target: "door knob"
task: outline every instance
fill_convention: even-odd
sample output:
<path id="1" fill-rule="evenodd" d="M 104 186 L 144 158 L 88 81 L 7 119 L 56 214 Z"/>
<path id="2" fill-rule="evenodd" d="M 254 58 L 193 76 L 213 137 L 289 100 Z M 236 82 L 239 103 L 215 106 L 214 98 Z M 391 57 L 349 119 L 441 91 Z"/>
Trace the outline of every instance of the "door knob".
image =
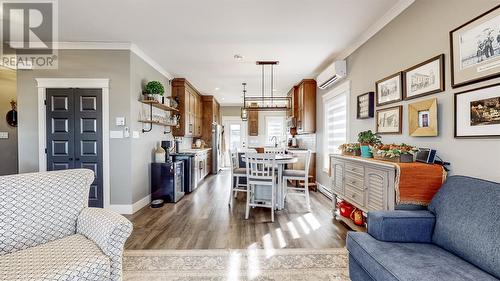
<path id="1" fill-rule="evenodd" d="M 73 159 L 74 158 L 69 158 L 69 161 L 72 161 Z"/>
<path id="2" fill-rule="evenodd" d="M 76 161 L 80 161 L 80 158 L 75 158 Z"/>

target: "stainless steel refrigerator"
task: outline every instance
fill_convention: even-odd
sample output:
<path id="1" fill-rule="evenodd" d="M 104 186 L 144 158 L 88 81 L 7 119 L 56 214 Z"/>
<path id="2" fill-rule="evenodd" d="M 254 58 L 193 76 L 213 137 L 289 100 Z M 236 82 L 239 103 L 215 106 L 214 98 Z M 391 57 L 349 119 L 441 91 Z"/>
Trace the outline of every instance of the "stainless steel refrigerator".
<path id="1" fill-rule="evenodd" d="M 213 123 L 212 126 L 212 172 L 213 174 L 217 174 L 220 170 L 222 166 L 221 164 L 222 162 L 222 128 L 219 124 Z"/>

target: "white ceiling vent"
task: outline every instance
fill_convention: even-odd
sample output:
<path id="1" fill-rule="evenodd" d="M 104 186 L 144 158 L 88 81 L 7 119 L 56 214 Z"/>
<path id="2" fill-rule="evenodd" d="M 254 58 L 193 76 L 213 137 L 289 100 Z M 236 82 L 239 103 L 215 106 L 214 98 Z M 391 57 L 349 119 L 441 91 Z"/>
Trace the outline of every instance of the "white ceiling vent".
<path id="1" fill-rule="evenodd" d="M 341 61 L 336 61 L 334 62 L 316 78 L 320 89 L 325 89 L 333 85 L 343 78 L 346 77 L 347 73 L 346 68 L 346 61 L 344 60 L 339 60 Z"/>

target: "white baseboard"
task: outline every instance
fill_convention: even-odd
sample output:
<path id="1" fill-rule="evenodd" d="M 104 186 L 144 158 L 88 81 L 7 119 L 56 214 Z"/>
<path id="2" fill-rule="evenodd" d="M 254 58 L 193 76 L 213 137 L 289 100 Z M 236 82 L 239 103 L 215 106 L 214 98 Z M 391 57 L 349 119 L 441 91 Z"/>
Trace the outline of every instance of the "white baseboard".
<path id="1" fill-rule="evenodd" d="M 151 200 L 151 196 L 147 194 L 147 196 L 141 199 L 133 204 L 112 204 L 110 205 L 110 209 L 120 214 L 133 214 L 136 212 L 149 204 Z"/>
<path id="2" fill-rule="evenodd" d="M 334 198 L 333 197 L 333 196 L 330 190 L 329 190 L 323 185 L 318 182 L 316 182 L 317 186 L 318 186 L 318 190 L 324 195 L 330 199 Z"/>

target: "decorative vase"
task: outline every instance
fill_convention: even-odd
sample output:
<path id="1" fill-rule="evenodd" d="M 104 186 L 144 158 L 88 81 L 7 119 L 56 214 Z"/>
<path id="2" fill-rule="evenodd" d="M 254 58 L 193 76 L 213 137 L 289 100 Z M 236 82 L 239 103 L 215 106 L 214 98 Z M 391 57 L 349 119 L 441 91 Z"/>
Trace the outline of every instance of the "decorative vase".
<path id="1" fill-rule="evenodd" d="M 367 145 L 361 145 L 360 150 L 361 148 L 361 157 L 366 158 L 373 158 L 373 155 L 369 146 Z"/>
<path id="2" fill-rule="evenodd" d="M 165 151 L 161 146 L 159 142 L 155 151 L 155 163 L 165 163 Z"/>

